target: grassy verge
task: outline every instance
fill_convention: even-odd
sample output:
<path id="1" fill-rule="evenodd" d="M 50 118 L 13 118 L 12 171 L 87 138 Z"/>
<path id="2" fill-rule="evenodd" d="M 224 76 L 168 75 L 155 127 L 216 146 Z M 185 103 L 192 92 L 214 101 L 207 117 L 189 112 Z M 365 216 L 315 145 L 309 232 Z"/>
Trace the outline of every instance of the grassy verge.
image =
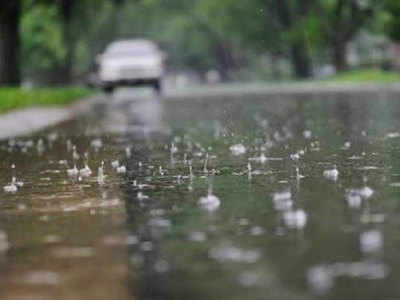
<path id="1" fill-rule="evenodd" d="M 62 105 L 72 101 L 89 95 L 93 93 L 93 90 L 82 88 L 38 88 L 33 89 L 5 88 L 0 88 L 0 114 L 10 110 L 22 108 L 30 106 L 39 106 Z"/>
<path id="2" fill-rule="evenodd" d="M 400 73 L 385 71 L 377 69 L 369 69 L 365 70 L 350 71 L 337 74 L 327 79 L 327 81 L 340 82 L 349 82 L 360 83 L 364 82 L 369 83 L 391 83 L 400 82 Z"/>

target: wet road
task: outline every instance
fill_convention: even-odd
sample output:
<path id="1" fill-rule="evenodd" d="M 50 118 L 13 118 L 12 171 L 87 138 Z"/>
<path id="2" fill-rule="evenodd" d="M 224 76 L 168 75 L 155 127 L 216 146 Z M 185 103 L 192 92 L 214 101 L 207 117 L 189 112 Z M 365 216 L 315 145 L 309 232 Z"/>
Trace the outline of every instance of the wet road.
<path id="1" fill-rule="evenodd" d="M 400 272 L 398 222 L 400 187 L 400 127 L 398 95 L 380 91 L 328 93 L 323 94 L 303 92 L 298 94 L 238 97 L 197 97 L 189 99 L 158 99 L 150 95 L 140 95 L 134 90 L 119 91 L 112 99 L 94 107 L 91 113 L 28 137 L 7 140 L 0 143 L 1 170 L 0 185 L 0 293 L 0 299 L 308 299 L 398 299 L 400 290 L 396 280 Z"/>

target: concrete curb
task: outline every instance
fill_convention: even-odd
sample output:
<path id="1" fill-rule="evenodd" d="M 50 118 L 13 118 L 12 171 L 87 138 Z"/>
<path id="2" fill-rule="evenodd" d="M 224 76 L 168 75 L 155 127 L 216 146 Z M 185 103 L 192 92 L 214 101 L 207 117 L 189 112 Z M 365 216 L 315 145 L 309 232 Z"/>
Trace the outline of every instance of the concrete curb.
<path id="1" fill-rule="evenodd" d="M 94 104 L 104 101 L 104 97 L 102 97 L 100 93 L 87 98 L 79 100 L 65 107 L 35 107 L 12 111 L 3 115 L 0 115 L 0 140 L 6 139 L 19 136 L 27 135 L 45 128 L 74 118 L 78 115 L 88 112 Z"/>
<path id="2" fill-rule="evenodd" d="M 386 92 L 391 93 L 400 93 L 400 84 L 396 83 L 392 84 L 351 83 L 325 83 L 316 82 L 312 83 L 291 83 L 287 84 L 283 83 L 253 84 L 241 84 L 237 85 L 233 84 L 221 84 L 209 87 L 197 87 L 181 89 L 182 90 L 168 91 L 167 96 L 168 100 L 183 100 L 189 98 L 208 98 L 231 97 L 266 96 L 282 96 L 305 95 L 318 95 L 316 94 L 327 95 L 341 93 L 345 94 L 350 93 L 360 94 L 365 93 L 382 93 Z"/>
<path id="3" fill-rule="evenodd" d="M 332 95 L 340 93 L 346 94 L 350 93 L 354 94 L 375 93 L 379 95 L 392 94 L 400 95 L 400 84 L 396 84 L 336 83 L 325 83 L 313 82 L 315 83 L 281 84 L 267 84 L 263 83 L 249 84 L 223 84 L 205 87 L 201 86 L 179 90 L 174 90 L 166 91 L 165 99 L 169 101 L 180 101 L 189 99 L 194 100 L 213 99 L 251 97 L 267 97 L 303 95 L 311 96 L 328 95 Z M 30 134 L 50 126 L 53 126 L 61 122 L 69 120 L 86 113 L 96 104 L 105 103 L 108 99 L 101 94 L 96 95 L 76 101 L 69 105 L 64 107 L 34 107 L 10 112 L 0 116 L 0 140 Z"/>

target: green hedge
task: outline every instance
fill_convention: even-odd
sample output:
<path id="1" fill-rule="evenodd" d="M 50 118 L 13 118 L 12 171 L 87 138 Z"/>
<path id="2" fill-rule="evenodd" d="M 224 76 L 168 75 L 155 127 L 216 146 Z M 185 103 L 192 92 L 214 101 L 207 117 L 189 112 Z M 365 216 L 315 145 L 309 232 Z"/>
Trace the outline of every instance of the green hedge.
<path id="1" fill-rule="evenodd" d="M 31 106 L 39 106 L 62 105 L 77 99 L 85 97 L 93 93 L 93 90 L 82 88 L 37 88 L 31 89 L 9 88 L 0 88 L 0 113 L 15 109 Z"/>
<path id="2" fill-rule="evenodd" d="M 357 70 L 339 73 L 328 79 L 333 81 L 348 82 L 367 82 L 374 83 L 372 82 L 381 83 L 391 83 L 400 82 L 400 73 L 385 71 L 378 69 L 370 69 L 366 70 Z"/>

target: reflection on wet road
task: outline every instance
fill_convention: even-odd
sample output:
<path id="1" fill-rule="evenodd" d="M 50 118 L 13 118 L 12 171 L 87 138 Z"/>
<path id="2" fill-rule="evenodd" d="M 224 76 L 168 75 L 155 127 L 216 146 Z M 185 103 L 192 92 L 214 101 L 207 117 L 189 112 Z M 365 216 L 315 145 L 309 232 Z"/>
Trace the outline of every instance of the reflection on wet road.
<path id="1" fill-rule="evenodd" d="M 400 121 L 397 117 L 400 111 L 395 95 L 367 93 L 350 96 L 346 93 L 314 94 L 242 98 L 234 97 L 207 99 L 165 100 L 147 96 L 140 97 L 128 90 L 99 105 L 89 114 L 32 136 L 0 142 L 1 171 L 0 256 L 0 298 L 8 299 L 152 299 L 396 299 L 400 294 L 396 279 L 400 269 L 397 238 L 400 183 Z"/>

